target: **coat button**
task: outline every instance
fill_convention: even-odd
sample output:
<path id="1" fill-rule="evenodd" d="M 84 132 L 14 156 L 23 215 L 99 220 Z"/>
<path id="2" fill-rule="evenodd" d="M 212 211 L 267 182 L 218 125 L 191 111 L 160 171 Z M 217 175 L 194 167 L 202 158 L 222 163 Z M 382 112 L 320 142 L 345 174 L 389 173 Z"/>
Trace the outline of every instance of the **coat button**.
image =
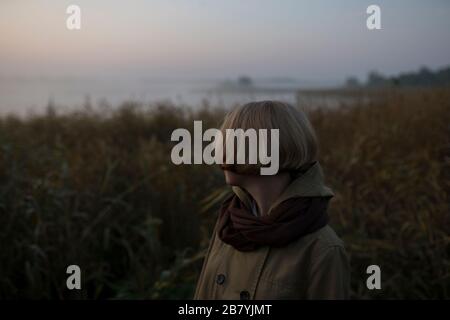
<path id="1" fill-rule="evenodd" d="M 240 294 L 240 299 L 243 300 L 249 300 L 250 298 L 250 293 L 248 291 L 244 290 L 245 291 L 241 291 Z"/>
<path id="2" fill-rule="evenodd" d="M 226 278 L 224 274 L 218 274 L 216 279 L 216 283 L 220 285 L 222 285 L 225 281 Z"/>

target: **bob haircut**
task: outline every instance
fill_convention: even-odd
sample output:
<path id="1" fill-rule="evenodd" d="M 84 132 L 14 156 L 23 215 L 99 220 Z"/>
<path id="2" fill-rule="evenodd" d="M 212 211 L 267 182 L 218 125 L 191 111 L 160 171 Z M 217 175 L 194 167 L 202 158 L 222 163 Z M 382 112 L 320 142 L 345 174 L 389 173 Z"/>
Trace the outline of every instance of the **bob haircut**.
<path id="1" fill-rule="evenodd" d="M 261 129 L 279 129 L 279 172 L 287 171 L 293 173 L 300 171 L 314 162 L 317 158 L 318 148 L 316 135 L 309 120 L 304 112 L 295 108 L 291 105 L 280 101 L 260 101 L 245 104 L 234 109 L 226 115 L 224 120 L 220 129 L 224 137 L 227 129 L 241 129 L 245 130 L 253 128 L 257 131 Z M 248 164 L 248 160 L 243 164 L 236 164 L 236 160 L 233 164 L 222 164 L 220 168 L 240 174 L 244 174 L 259 175 L 260 168 L 264 166 L 258 162 L 257 164 Z M 270 150 L 270 138 L 269 142 L 268 150 Z M 224 149 L 224 160 L 226 151 Z"/>

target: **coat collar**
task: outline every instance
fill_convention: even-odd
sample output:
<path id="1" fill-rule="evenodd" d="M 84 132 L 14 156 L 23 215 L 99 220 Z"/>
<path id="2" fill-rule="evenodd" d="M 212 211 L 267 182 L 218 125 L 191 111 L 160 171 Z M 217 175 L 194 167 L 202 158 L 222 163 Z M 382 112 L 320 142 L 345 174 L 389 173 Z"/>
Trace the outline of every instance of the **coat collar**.
<path id="1" fill-rule="evenodd" d="M 268 214 L 277 206 L 281 203 L 291 198 L 302 197 L 330 197 L 334 196 L 333 191 L 328 187 L 324 185 L 324 178 L 322 168 L 317 160 L 306 172 L 297 176 L 293 180 L 272 205 Z M 247 207 L 251 209 L 251 199 L 247 193 L 240 187 L 235 186 L 231 189 Z"/>

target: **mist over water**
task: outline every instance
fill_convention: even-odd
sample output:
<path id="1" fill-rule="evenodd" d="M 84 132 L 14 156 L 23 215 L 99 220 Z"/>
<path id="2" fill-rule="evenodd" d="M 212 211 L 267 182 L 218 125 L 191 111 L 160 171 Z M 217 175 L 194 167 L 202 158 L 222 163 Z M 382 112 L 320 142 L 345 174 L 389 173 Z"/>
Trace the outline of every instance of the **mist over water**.
<path id="1" fill-rule="evenodd" d="M 150 104 L 158 102 L 169 102 L 176 105 L 185 105 L 195 108 L 201 106 L 206 100 L 209 105 L 227 108 L 236 104 L 250 101 L 268 99 L 277 99 L 292 103 L 296 103 L 296 93 L 298 89 L 326 86 L 334 83 L 318 83 L 289 79 L 252 79 L 251 85 L 241 85 L 234 79 L 176 79 L 126 78 L 82 78 L 68 77 L 53 78 L 38 77 L 34 78 L 0 78 L 0 114 L 13 114 L 24 115 L 29 112 L 38 113 L 44 112 L 49 104 L 53 105 L 57 110 L 62 112 L 83 107 L 88 103 L 95 107 L 99 104 L 106 104 L 115 107 L 126 101 L 134 101 L 146 104 Z"/>

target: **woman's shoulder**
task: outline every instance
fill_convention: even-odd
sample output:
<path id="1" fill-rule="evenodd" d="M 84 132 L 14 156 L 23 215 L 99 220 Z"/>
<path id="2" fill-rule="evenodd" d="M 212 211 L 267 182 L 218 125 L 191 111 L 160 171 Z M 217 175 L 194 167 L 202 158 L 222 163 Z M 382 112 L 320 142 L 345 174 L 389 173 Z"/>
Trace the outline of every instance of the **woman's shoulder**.
<path id="1" fill-rule="evenodd" d="M 315 236 L 318 242 L 323 246 L 327 248 L 336 246 L 340 247 L 344 247 L 344 243 L 342 239 L 338 236 L 331 226 L 327 225 L 322 228 L 316 231 L 316 235 Z"/>
<path id="2" fill-rule="evenodd" d="M 308 247 L 312 251 L 316 253 L 324 252 L 334 248 L 344 250 L 345 246 L 343 241 L 336 233 L 331 226 L 327 225 L 305 236 L 304 236 L 293 243 L 293 245 L 299 248 L 304 248 Z"/>

